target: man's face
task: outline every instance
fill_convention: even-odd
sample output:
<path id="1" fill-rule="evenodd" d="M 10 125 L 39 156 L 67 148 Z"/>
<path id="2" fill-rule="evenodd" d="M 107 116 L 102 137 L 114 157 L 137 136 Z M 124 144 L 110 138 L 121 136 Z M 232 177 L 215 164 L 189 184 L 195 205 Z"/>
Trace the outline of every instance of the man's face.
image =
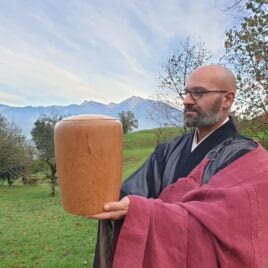
<path id="1" fill-rule="evenodd" d="M 224 93 L 220 92 L 212 92 L 210 93 L 204 93 L 199 99 L 195 99 L 188 93 L 183 101 L 184 107 L 184 122 L 187 127 L 210 128 L 217 124 L 225 115 L 224 115 L 222 107 L 222 100 Z M 213 78 L 213 73 L 207 73 L 202 70 L 193 73 L 189 78 L 186 84 L 186 88 L 185 88 L 187 92 L 202 88 L 203 91 L 219 91 L 224 90 L 217 79 L 217 77 Z"/>
<path id="2" fill-rule="evenodd" d="M 185 107 L 184 112 L 184 118 L 185 126 L 190 127 L 204 128 L 213 126 L 214 125 L 219 121 L 222 115 L 221 110 L 221 98 L 219 95 L 213 104 L 209 105 L 198 105 L 198 99 L 195 104 L 184 104 Z M 205 98 L 205 95 L 201 96 Z"/>

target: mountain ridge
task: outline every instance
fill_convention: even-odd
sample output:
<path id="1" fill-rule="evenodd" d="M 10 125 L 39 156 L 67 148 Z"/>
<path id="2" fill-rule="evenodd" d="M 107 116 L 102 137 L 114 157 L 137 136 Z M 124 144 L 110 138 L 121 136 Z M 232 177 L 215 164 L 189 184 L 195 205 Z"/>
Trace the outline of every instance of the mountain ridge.
<path id="1" fill-rule="evenodd" d="M 29 105 L 22 107 L 15 107 L 3 104 L 0 104 L 0 114 L 7 118 L 10 122 L 14 122 L 18 127 L 22 129 L 23 134 L 29 139 L 31 139 L 31 131 L 34 126 L 34 122 L 40 117 L 45 115 L 47 116 L 55 114 L 66 116 L 81 114 L 101 114 L 111 116 L 118 118 L 118 114 L 122 111 L 132 111 L 138 121 L 139 126 L 136 130 L 142 130 L 160 127 L 160 124 L 156 123 L 148 116 L 152 112 L 153 106 L 159 103 L 164 104 L 160 102 L 135 96 L 133 96 L 118 103 L 111 102 L 107 104 L 105 104 L 92 100 L 86 100 L 79 104 L 72 104 L 64 106 L 57 105 L 43 106 L 33 106 Z M 182 111 L 178 109 L 172 108 L 178 117 L 182 119 Z"/>

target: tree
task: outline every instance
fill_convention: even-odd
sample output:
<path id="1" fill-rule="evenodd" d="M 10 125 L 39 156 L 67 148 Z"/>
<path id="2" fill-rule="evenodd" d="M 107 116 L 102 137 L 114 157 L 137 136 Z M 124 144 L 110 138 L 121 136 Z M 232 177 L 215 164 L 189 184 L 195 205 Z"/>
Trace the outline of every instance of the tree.
<path id="1" fill-rule="evenodd" d="M 16 179 L 20 177 L 25 177 L 29 176 L 32 160 L 32 151 L 31 147 L 27 142 L 25 136 L 22 135 L 21 130 L 15 124 L 8 122 L 6 118 L 0 115 L 0 168 L 0 179 L 6 179 L 10 186 L 14 181 Z"/>
<path id="2" fill-rule="evenodd" d="M 162 143 L 166 142 L 167 138 L 167 135 L 166 128 L 160 127 L 158 129 L 157 127 L 154 131 L 155 138 L 156 144 L 157 145 L 161 144 Z"/>
<path id="3" fill-rule="evenodd" d="M 123 133 L 125 134 L 133 130 L 133 128 L 138 128 L 138 121 L 135 117 L 133 112 L 131 111 L 126 111 L 128 112 L 123 111 L 119 113 L 119 120 L 121 121 L 123 128 Z"/>
<path id="4" fill-rule="evenodd" d="M 151 118 L 156 122 L 162 125 L 168 125 L 166 124 L 177 126 L 181 126 L 182 121 L 179 121 L 178 114 L 174 108 L 182 108 L 182 92 L 185 87 L 186 81 L 187 78 L 192 71 L 198 67 L 208 63 L 211 57 L 211 55 L 205 47 L 203 42 L 199 42 L 194 45 L 189 37 L 184 42 L 179 44 L 179 48 L 174 54 L 169 57 L 162 76 L 159 77 L 159 84 L 155 94 L 154 98 L 157 102 L 153 106 L 151 114 Z"/>
<path id="5" fill-rule="evenodd" d="M 39 154 L 40 159 L 47 163 L 48 167 L 49 165 L 50 174 L 47 174 L 47 176 L 50 180 L 51 186 L 51 195 L 55 197 L 55 187 L 57 183 L 56 176 L 56 165 L 55 161 L 54 142 L 54 129 L 55 125 L 62 117 L 57 115 L 51 116 L 45 116 L 39 119 L 34 123 L 34 127 L 31 132 L 32 138 L 35 144 Z"/>
<path id="6" fill-rule="evenodd" d="M 235 18 L 242 18 L 245 14 L 245 2 L 248 0 L 234 0 L 230 2 L 225 10 L 226 11 L 232 11 L 232 15 L 233 14 Z"/>
<path id="7" fill-rule="evenodd" d="M 225 42 L 226 52 L 226 57 L 229 63 L 234 69 L 237 75 L 238 86 L 237 103 L 236 101 L 237 113 L 239 114 L 245 119 L 250 120 L 253 118 L 257 118 L 264 113 L 266 114 L 268 110 L 268 43 L 267 39 L 268 33 L 268 5 L 267 0 L 249 0 L 245 1 L 239 1 L 239 4 L 243 3 L 245 8 L 245 15 L 242 19 L 240 25 L 234 27 L 227 32 L 227 38 Z M 260 126 L 255 124 L 258 120 L 253 120 L 251 125 L 252 129 Z M 267 129 L 268 121 L 265 124 L 266 131 Z"/>

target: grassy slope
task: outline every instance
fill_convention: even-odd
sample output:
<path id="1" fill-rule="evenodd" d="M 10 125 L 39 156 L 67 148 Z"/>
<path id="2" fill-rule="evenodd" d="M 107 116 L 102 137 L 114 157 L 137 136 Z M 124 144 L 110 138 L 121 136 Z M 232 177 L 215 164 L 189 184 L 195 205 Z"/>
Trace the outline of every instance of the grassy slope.
<path id="1" fill-rule="evenodd" d="M 36 186 L 0 186 L 0 268 L 36 267 L 47 268 L 90 267 L 93 259 L 96 236 L 96 231 L 97 223 L 92 220 L 88 220 L 81 217 L 68 214 L 63 211 L 58 192 L 56 197 L 49 197 L 49 185 L 40 185 Z M 155 136 L 153 131 L 143 131 L 125 135 L 124 140 L 124 164 L 123 177 L 126 178 L 141 165 L 152 151 L 155 146 Z M 175 129 L 167 129 L 167 137 L 170 138 L 176 136 L 179 130 Z"/>
<path id="2" fill-rule="evenodd" d="M 142 165 L 147 158 L 153 151 L 156 146 L 156 136 L 153 130 L 144 130 L 146 131 L 141 131 L 128 134 L 124 136 L 124 161 L 123 178 L 126 178 L 133 173 L 136 169 Z M 171 139 L 179 134 L 181 131 L 176 128 L 165 128 L 165 132 L 166 140 Z"/>

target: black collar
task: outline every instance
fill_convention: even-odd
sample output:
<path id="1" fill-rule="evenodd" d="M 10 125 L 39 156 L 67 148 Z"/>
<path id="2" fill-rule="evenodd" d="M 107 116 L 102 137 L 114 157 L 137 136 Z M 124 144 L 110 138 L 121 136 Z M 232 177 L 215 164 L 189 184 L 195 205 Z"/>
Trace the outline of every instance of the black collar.
<path id="1" fill-rule="evenodd" d="M 197 146 L 193 152 L 191 152 L 192 143 L 194 135 L 194 131 L 192 132 L 182 153 L 184 154 L 180 158 L 180 160 L 178 164 L 178 168 L 174 175 L 174 179 L 187 176 L 202 160 L 207 154 L 211 150 L 216 146 L 221 143 L 226 139 L 230 137 L 238 135 L 237 130 L 231 117 L 230 117 L 228 121 L 216 130 L 211 134 L 202 142 Z"/>

